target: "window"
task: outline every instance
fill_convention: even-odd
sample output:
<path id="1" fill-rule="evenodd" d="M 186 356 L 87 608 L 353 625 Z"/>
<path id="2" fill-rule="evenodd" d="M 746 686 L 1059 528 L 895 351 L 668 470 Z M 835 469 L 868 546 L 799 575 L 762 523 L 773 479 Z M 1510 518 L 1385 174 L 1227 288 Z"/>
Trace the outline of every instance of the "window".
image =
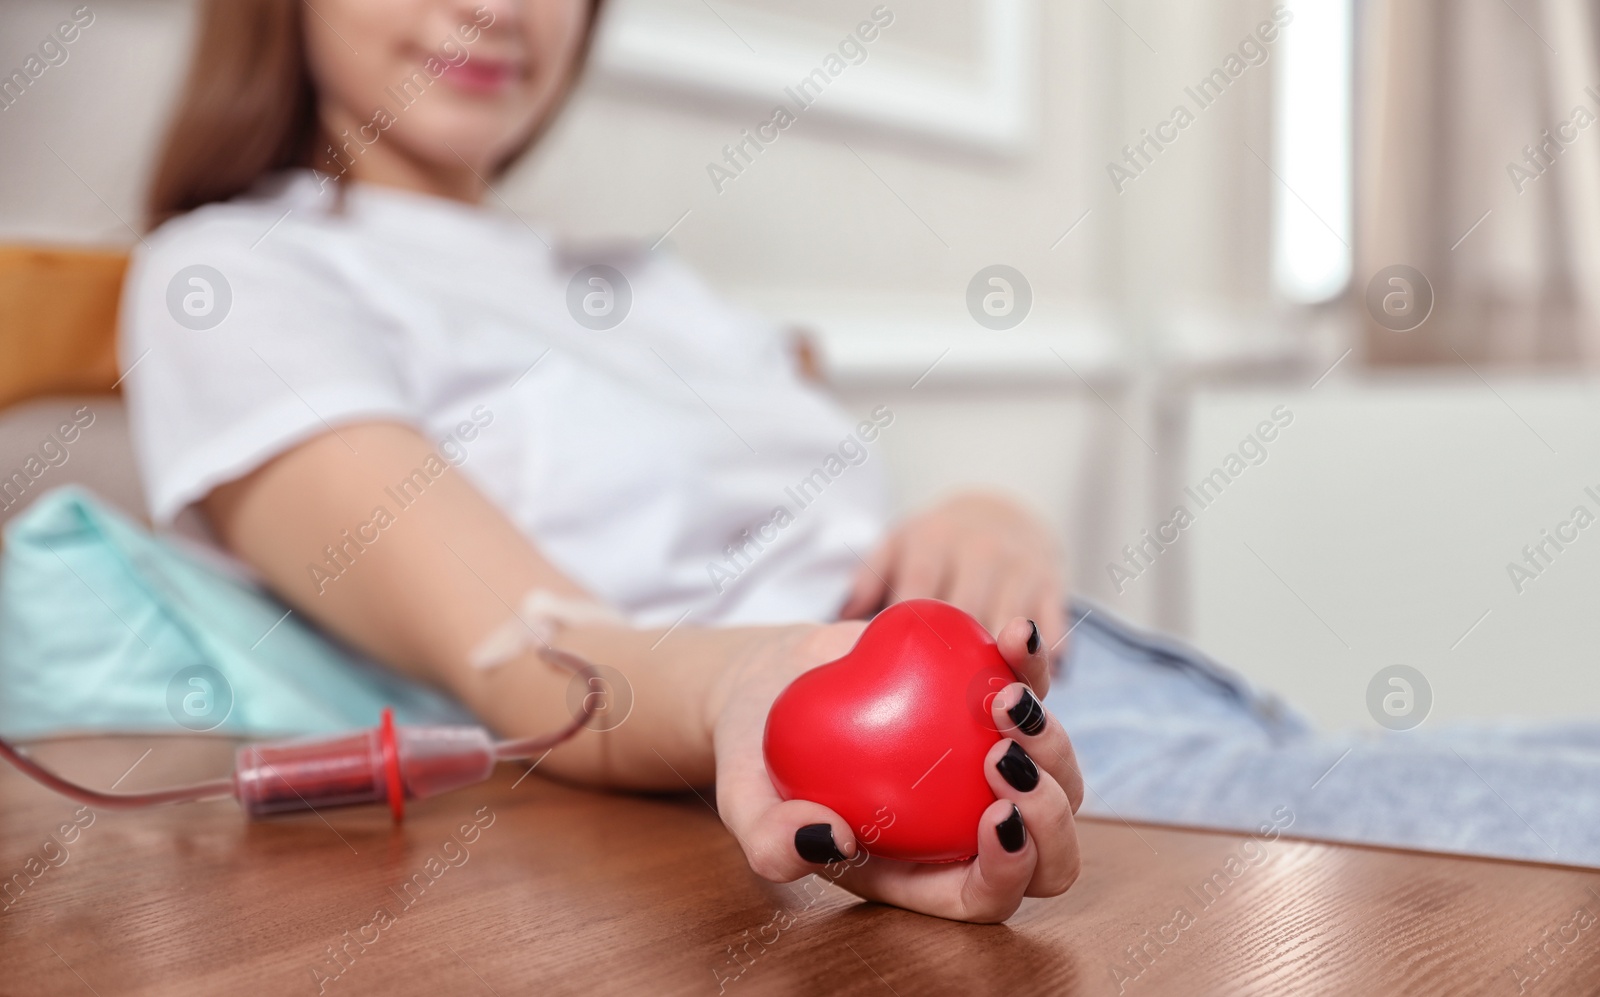
<path id="1" fill-rule="evenodd" d="M 1350 279 L 1352 267 L 1352 114 L 1353 14 L 1351 0 L 1307 0 L 1286 5 L 1295 13 L 1291 28 L 1284 33 L 1284 48 L 1277 66 L 1273 166 L 1281 181 L 1274 190 L 1273 268 L 1275 288 L 1288 300 L 1305 303 L 1324 301 L 1341 294 Z"/>

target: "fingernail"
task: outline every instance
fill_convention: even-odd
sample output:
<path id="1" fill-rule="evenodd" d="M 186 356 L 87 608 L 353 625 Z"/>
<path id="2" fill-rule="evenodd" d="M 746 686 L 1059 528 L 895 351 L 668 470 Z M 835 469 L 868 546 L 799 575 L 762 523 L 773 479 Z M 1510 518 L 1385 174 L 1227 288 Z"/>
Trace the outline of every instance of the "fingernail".
<path id="1" fill-rule="evenodd" d="M 795 835 L 795 847 L 801 858 L 810 863 L 821 864 L 844 861 L 846 857 L 839 850 L 834 839 L 832 826 L 827 823 L 815 823 L 798 828 Z"/>
<path id="2" fill-rule="evenodd" d="M 1039 631 L 1036 622 L 1029 620 L 1031 631 L 1027 643 L 1027 650 L 1030 655 L 1034 655 L 1038 653 L 1042 643 Z"/>
<path id="3" fill-rule="evenodd" d="M 1013 804 L 1011 815 L 996 826 L 996 833 L 1002 848 L 1009 853 L 1015 853 L 1021 850 L 1026 842 L 1026 833 L 1020 810 Z"/>
<path id="4" fill-rule="evenodd" d="M 996 768 L 1009 785 L 1021 792 L 1030 792 L 1038 785 L 1039 777 L 1037 766 L 1017 742 L 1012 741 L 1004 755 L 996 764 Z"/>
<path id="5" fill-rule="evenodd" d="M 1046 723 L 1044 711 L 1030 689 L 1024 687 L 1020 701 L 1007 711 L 1010 719 L 1027 736 L 1036 736 L 1045 729 Z"/>

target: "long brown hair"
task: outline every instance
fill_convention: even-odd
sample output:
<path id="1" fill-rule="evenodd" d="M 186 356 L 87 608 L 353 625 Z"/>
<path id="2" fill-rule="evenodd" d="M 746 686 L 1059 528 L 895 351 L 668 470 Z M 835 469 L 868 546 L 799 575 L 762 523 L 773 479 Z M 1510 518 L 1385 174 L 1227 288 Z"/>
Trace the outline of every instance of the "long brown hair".
<path id="1" fill-rule="evenodd" d="M 286 168 L 320 166 L 325 142 L 306 53 L 302 0 L 206 0 L 202 8 L 189 72 L 159 153 L 146 204 L 146 223 L 152 229 L 178 215 L 210 203 L 230 199 L 252 188 L 263 176 Z M 590 0 L 590 12 L 577 60 L 554 105 L 563 104 L 583 66 L 603 0 Z M 552 110 L 522 145 L 500 164 L 502 171 L 537 141 L 556 115 Z"/>

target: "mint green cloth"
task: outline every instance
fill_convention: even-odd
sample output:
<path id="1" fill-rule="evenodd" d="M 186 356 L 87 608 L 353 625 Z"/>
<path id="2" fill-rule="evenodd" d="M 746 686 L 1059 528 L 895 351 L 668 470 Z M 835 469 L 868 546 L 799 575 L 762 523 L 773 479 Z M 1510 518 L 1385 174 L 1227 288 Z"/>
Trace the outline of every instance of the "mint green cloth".
<path id="1" fill-rule="evenodd" d="M 400 722 L 472 722 L 464 708 L 434 690 L 394 674 L 333 641 L 265 591 L 173 543 L 163 541 L 81 488 L 69 486 L 49 492 L 7 525 L 0 557 L 0 733 L 17 739 L 73 730 L 177 733 L 211 727 L 202 710 L 231 692 L 231 708 L 214 728 L 217 733 L 250 736 L 325 732 L 375 724 L 382 706 L 392 705 Z M 208 666 L 220 674 L 228 689 L 190 683 L 178 672 L 189 666 Z M 187 702 L 202 708 L 200 723 L 170 704 Z"/>

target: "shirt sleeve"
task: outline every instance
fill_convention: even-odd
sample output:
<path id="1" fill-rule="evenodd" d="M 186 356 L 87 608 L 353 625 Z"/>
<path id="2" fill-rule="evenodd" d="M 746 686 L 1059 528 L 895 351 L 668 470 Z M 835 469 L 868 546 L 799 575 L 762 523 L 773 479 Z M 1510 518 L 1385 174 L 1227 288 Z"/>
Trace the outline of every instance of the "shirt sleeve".
<path id="1" fill-rule="evenodd" d="M 204 208 L 157 231 L 135 255 L 123 290 L 119 350 L 133 442 L 153 522 L 166 526 L 188 505 L 306 440 L 356 421 L 387 420 L 418 423 L 417 413 L 403 389 L 396 359 L 401 344 L 393 320 L 365 299 L 348 266 L 341 266 L 339 238 L 316 219 L 281 218 L 276 225 L 260 211 L 222 205 Z"/>

